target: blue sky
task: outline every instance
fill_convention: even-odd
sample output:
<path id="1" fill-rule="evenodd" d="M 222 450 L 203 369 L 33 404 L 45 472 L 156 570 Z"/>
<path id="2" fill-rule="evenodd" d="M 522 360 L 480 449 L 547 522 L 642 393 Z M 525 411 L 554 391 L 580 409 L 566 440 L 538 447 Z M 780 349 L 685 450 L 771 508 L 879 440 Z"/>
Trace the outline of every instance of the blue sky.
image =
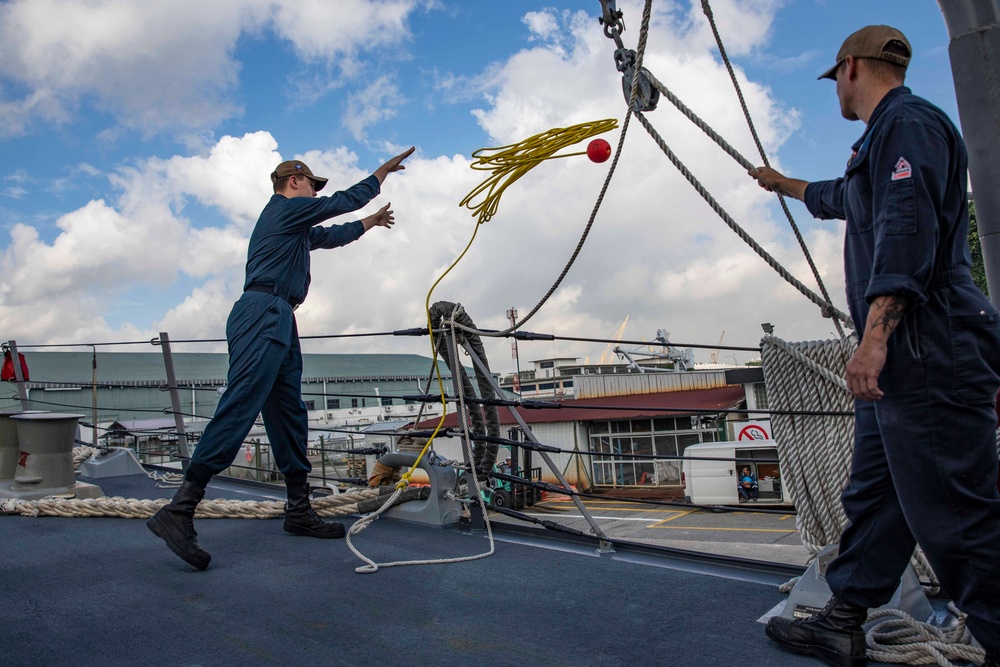
<path id="1" fill-rule="evenodd" d="M 268 173 L 282 158 L 301 157 L 339 189 L 359 180 L 402 147 L 418 147 L 405 174 L 391 177 L 370 209 L 392 200 L 399 224 L 392 231 L 376 230 L 347 248 L 313 254 L 313 291 L 298 315 L 302 335 L 397 329 L 420 324 L 426 292 L 472 234 L 472 218 L 457 204 L 482 176 L 469 169 L 470 155 L 477 148 L 507 144 L 553 127 L 624 115 L 612 44 L 601 32 L 598 1 L 456 0 L 340 1 L 219 0 L 212 3 L 153 0 L 11 0 L 0 5 L 0 336 L 30 343 L 143 340 L 167 329 L 173 338 L 222 338 L 228 310 L 241 289 L 246 240 L 269 193 Z M 628 338 L 651 338 L 664 327 L 676 341 L 714 343 L 724 330 L 729 344 L 754 345 L 766 320 L 788 339 L 826 338 L 831 328 L 810 303 L 785 285 L 720 222 L 635 124 L 589 245 L 559 291 L 528 328 L 574 335 L 609 336 L 629 316 Z M 934 0 L 717 0 L 712 7 L 771 159 L 786 172 L 808 180 L 837 176 L 862 126 L 840 119 L 832 84 L 817 81 L 847 34 L 867 23 L 888 23 L 905 31 L 915 49 L 907 83 L 957 119 L 943 19 Z M 470 254 L 433 297 L 462 302 L 479 325 L 500 328 L 511 305 L 526 313 L 546 291 L 573 250 L 608 168 L 574 157 L 538 166 L 504 195 L 497 218 L 483 228 Z M 647 63 L 655 75 L 754 162 L 756 153 L 698 2 L 656 0 Z M 766 194 L 665 102 L 648 117 L 729 212 L 807 284 L 813 285 L 784 221 Z M 795 212 L 838 305 L 843 304 L 838 223 L 812 221 L 801 206 Z M 309 343 L 308 351 L 425 352 L 423 341 L 390 339 Z M 602 353 L 591 346 L 544 344 L 522 352 L 522 358 Z M 627 46 L 636 46 L 642 3 L 618 2 L 625 13 Z M 496 343 L 497 367 L 509 366 L 508 347 Z"/>

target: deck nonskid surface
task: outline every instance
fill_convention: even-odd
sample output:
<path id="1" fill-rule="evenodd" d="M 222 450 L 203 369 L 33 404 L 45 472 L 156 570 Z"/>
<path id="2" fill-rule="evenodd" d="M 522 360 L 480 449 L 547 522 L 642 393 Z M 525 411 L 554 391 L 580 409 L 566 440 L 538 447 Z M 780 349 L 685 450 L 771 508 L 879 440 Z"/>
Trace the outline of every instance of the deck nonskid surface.
<path id="1" fill-rule="evenodd" d="M 495 665 L 621 665 L 625 664 L 720 665 L 750 656 L 773 665 L 809 665 L 810 661 L 782 652 L 769 643 L 756 619 L 783 598 L 774 586 L 635 563 L 575 549 L 547 549 L 507 540 L 498 541 L 495 556 L 467 563 L 388 568 L 371 575 L 353 571 L 362 563 L 341 540 L 317 540 L 286 535 L 279 520 L 201 520 L 196 523 L 202 545 L 214 555 L 210 569 L 199 573 L 176 557 L 137 520 L 0 517 L 0 538 L 6 563 L 0 595 L 0 645 L 5 646 L 5 665 L 92 664 L 113 665 L 286 665 L 290 660 L 332 665 L 477 662 Z M 378 562 L 473 555 L 489 549 L 485 534 L 425 527 L 382 518 L 355 539 L 355 546 Z M 137 478 L 119 487 L 146 484 Z M 171 492 L 153 489 L 151 498 Z"/>

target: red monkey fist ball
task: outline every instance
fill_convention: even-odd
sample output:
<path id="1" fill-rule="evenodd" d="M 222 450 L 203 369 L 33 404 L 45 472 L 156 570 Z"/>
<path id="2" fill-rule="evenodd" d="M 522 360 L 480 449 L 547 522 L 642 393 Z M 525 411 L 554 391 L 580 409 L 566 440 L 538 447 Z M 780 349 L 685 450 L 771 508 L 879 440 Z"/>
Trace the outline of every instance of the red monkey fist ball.
<path id="1" fill-rule="evenodd" d="M 610 157 L 612 152 L 610 144 L 606 140 L 598 138 L 590 142 L 587 149 L 587 155 L 592 162 L 599 163 L 603 163 Z"/>

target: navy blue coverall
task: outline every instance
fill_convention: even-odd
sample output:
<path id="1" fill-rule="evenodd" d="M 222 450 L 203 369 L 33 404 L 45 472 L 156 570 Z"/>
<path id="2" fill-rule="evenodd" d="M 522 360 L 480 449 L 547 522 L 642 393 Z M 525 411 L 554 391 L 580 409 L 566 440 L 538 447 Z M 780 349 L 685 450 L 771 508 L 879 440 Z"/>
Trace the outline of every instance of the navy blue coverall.
<path id="1" fill-rule="evenodd" d="M 839 555 L 825 574 L 834 595 L 848 604 L 873 608 L 888 603 L 918 542 L 947 592 L 968 617 L 968 628 L 989 651 L 1000 652 L 1000 495 L 997 488 L 996 414 L 993 406 L 1000 384 L 1000 316 L 973 283 L 967 240 L 967 154 L 960 134 L 943 112 L 902 86 L 889 91 L 873 112 L 841 179 L 808 184 L 804 201 L 814 217 L 846 219 L 845 257 L 846 287 L 850 311 L 861 337 L 865 329 L 869 303 L 878 296 L 903 296 L 910 305 L 888 341 L 887 359 L 877 382 L 885 397 L 877 401 L 855 400 L 855 442 L 850 479 L 842 498 L 849 524 L 842 535 Z"/>
<path id="2" fill-rule="evenodd" d="M 216 475 L 232 464 L 259 412 L 262 416 L 274 459 L 282 473 L 312 471 L 307 456 L 308 414 L 301 397 L 302 358 L 293 310 L 306 298 L 310 281 L 310 250 L 339 247 L 357 240 L 365 231 L 362 221 L 324 227 L 315 226 L 335 216 L 360 209 L 380 192 L 380 182 L 374 174 L 345 191 L 321 198 L 273 195 L 259 217 L 249 243 L 244 294 L 235 304 L 227 321 L 226 333 L 230 357 L 226 390 L 192 457 L 191 468 Z"/>

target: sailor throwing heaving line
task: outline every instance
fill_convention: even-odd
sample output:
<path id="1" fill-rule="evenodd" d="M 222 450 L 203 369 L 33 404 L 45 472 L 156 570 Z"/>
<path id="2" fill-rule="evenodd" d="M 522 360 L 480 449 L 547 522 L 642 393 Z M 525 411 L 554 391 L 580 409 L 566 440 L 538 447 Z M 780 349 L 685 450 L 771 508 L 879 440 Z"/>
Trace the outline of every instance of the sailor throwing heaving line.
<path id="1" fill-rule="evenodd" d="M 316 197 L 329 180 L 315 176 L 301 160 L 281 162 L 271 175 L 274 194 L 260 215 L 250 239 L 243 296 L 235 303 L 227 322 L 226 333 L 230 358 L 226 390 L 194 453 L 183 482 L 171 501 L 147 522 L 149 529 L 164 541 L 175 554 L 197 569 L 206 570 L 212 556 L 199 546 L 193 524 L 194 513 L 212 476 L 231 466 L 258 414 L 262 415 L 271 450 L 287 486 L 287 502 L 283 530 L 294 534 L 323 538 L 341 538 L 346 533 L 342 524 L 322 520 L 311 507 L 307 477 L 312 468 L 307 456 L 307 410 L 301 398 L 302 357 L 293 310 L 305 300 L 310 282 L 310 250 L 337 248 L 355 241 L 374 226 L 390 228 L 395 222 L 389 203 L 362 220 L 326 227 L 317 226 L 328 219 L 360 209 L 379 194 L 381 186 L 389 174 L 406 168 L 401 163 L 413 152 L 413 147 L 382 165 L 370 176 L 348 189 L 326 197 Z"/>

